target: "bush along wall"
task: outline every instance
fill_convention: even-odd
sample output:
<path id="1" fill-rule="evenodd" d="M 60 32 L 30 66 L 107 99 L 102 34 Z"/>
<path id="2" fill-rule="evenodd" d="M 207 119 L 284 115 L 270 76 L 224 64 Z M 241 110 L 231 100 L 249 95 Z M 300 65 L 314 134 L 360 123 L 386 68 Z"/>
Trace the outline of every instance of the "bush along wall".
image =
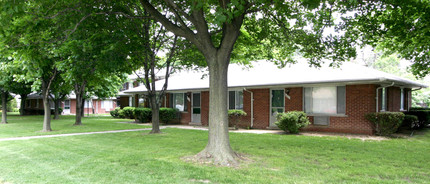
<path id="1" fill-rule="evenodd" d="M 388 136 L 396 132 L 402 123 L 405 116 L 402 112 L 378 112 L 376 113 L 370 113 L 365 115 L 366 119 L 370 121 L 372 124 L 376 135 L 387 136 Z"/>
<path id="2" fill-rule="evenodd" d="M 110 112 L 111 116 L 115 118 L 123 118 L 136 119 L 136 122 L 147 123 L 151 122 L 152 118 L 152 110 L 149 108 L 143 108 L 125 107 L 124 109 L 120 109 L 119 107 L 114 110 Z M 177 109 L 169 108 L 160 108 L 159 114 L 160 116 L 160 122 L 166 124 L 170 124 L 177 123 L 180 121 L 171 121 L 179 118 Z M 134 117 L 132 118 L 129 117 Z"/>
<path id="3" fill-rule="evenodd" d="M 235 127 L 233 128 L 238 129 L 239 123 L 241 121 L 242 117 L 248 116 L 246 112 L 242 110 L 238 110 L 232 109 L 233 110 L 228 110 L 229 123 L 229 127 Z"/>
<path id="4" fill-rule="evenodd" d="M 134 112 L 135 114 L 135 110 L 136 108 L 134 107 L 124 107 L 122 110 L 125 117 L 125 118 L 130 119 L 135 119 Z"/>
<path id="5" fill-rule="evenodd" d="M 406 127 L 410 129 L 415 129 L 419 128 L 419 120 L 417 116 L 413 115 L 408 115 L 406 113 L 404 119 L 402 123 L 402 127 Z"/>
<path id="6" fill-rule="evenodd" d="M 415 128 L 423 128 L 430 124 L 430 109 L 426 108 L 412 108 L 407 112 L 404 114 L 408 115 L 412 115 L 417 116 L 418 120 L 418 122 Z"/>
<path id="7" fill-rule="evenodd" d="M 306 114 L 302 111 L 289 111 L 291 112 L 283 113 L 279 113 L 277 116 L 277 122 L 275 122 L 275 123 L 280 129 L 290 133 L 295 134 L 299 133 L 300 129 L 305 127 L 309 125 L 311 123 L 310 122 Z"/>
<path id="8" fill-rule="evenodd" d="M 120 109 L 120 107 L 116 107 L 113 111 L 110 111 L 110 115 L 114 118 L 121 118 L 119 116 L 119 112 L 123 110 Z"/>
<path id="9" fill-rule="evenodd" d="M 179 111 L 175 108 L 160 108 L 159 114 L 160 120 L 161 123 L 166 124 L 176 124 L 180 122 L 181 121 L 172 121 L 175 120 L 179 120 Z"/>

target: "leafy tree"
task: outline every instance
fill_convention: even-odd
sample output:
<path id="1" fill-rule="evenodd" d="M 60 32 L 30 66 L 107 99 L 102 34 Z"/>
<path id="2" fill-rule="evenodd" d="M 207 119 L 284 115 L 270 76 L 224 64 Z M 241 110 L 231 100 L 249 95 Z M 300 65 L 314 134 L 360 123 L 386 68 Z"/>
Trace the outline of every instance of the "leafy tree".
<path id="1" fill-rule="evenodd" d="M 413 62 L 411 68 L 414 75 L 423 77 L 430 73 L 429 67 L 430 49 L 430 37 L 428 34 L 428 27 L 430 27 L 430 3 L 428 0 L 386 0 L 384 1 L 356 1 L 347 5 L 349 10 L 354 10 L 354 13 L 341 18 L 346 21 L 339 28 L 347 30 L 345 34 L 349 34 L 354 38 L 361 40 L 363 44 L 368 44 L 374 47 L 379 46 L 388 54 L 397 53 L 403 58 Z"/>
<path id="2" fill-rule="evenodd" d="M 178 59 L 175 55 L 175 51 L 178 50 L 178 44 L 181 40 L 178 41 L 178 37 L 171 34 L 160 24 L 150 19 L 132 19 L 126 20 L 129 26 L 127 26 L 126 35 L 131 42 L 127 45 L 130 49 L 130 53 L 129 55 L 131 68 L 139 79 L 138 81 L 143 83 L 147 90 L 145 97 L 148 99 L 152 112 L 152 129 L 150 133 L 161 133 L 159 126 L 160 122 L 160 107 L 165 95 L 168 84 L 168 80 L 170 75 L 173 71 L 175 63 Z M 134 17 L 148 17 L 147 13 L 142 8 L 134 6 L 126 12 L 130 15 Z M 156 82 L 160 75 L 155 75 L 158 73 L 162 73 L 164 82 L 161 91 L 157 91 Z M 159 55 L 163 52 L 166 53 L 164 58 Z M 137 71 L 141 71 L 144 73 L 140 75 Z"/>
<path id="3" fill-rule="evenodd" d="M 340 2 L 330 1 L 259 1 L 234 0 L 218 1 L 172 1 L 168 0 L 158 1 L 140 0 L 141 5 L 151 16 L 155 20 L 161 23 L 168 30 L 190 42 L 193 47 L 199 51 L 204 58 L 209 69 L 210 92 L 209 119 L 209 139 L 206 148 L 197 155 L 196 159 L 209 160 L 216 164 L 225 165 L 236 164 L 239 157 L 231 148 L 229 141 L 227 109 L 227 71 L 231 59 L 271 59 L 282 66 L 286 62 L 294 62 L 292 58 L 298 50 L 304 57 L 309 58 L 312 64 L 318 65 L 322 58 L 330 58 L 335 63 L 356 55 L 355 50 L 350 43 L 353 41 L 346 36 L 324 36 L 323 32 L 324 28 L 333 25 L 332 12 L 338 11 Z"/>
<path id="4" fill-rule="evenodd" d="M 50 111 L 49 94 L 54 80 L 61 72 L 58 68 L 58 63 L 65 59 L 58 55 L 58 49 L 64 38 L 64 24 L 59 24 L 64 20 L 56 16 L 45 16 L 45 12 L 50 12 L 53 6 L 40 6 L 44 3 L 53 3 L 46 1 L 0 1 L 1 10 L 0 23 L 2 27 L 0 34 L 1 53 L 6 56 L 13 58 L 13 66 L 20 67 L 26 72 L 23 74 L 15 75 L 17 81 L 24 82 L 33 82 L 32 87 L 35 92 L 41 89 L 44 107 L 44 116 L 43 131 L 51 131 L 50 121 L 51 122 Z M 63 6 L 68 2 L 59 2 L 54 5 Z"/>
<path id="5" fill-rule="evenodd" d="M 73 88 L 72 87 L 69 83 L 68 84 L 64 78 L 64 75 L 58 75 L 53 82 L 50 92 L 50 99 L 53 101 L 54 105 L 54 118 L 52 119 L 59 119 L 59 115 L 60 115 L 59 109 L 61 105 L 61 102 L 67 99 L 67 97 L 71 92 Z"/>

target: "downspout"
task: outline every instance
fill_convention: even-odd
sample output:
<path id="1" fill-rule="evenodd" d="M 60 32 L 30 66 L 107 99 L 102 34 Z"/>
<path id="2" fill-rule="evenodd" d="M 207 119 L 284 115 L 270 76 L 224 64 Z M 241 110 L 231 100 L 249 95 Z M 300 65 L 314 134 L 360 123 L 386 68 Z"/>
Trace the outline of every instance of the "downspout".
<path id="1" fill-rule="evenodd" d="M 393 81 L 391 85 L 378 87 L 376 90 L 376 99 L 375 97 L 376 101 L 376 112 L 380 111 L 379 110 L 379 89 L 385 88 L 388 87 L 394 86 L 395 83 Z"/>
<path id="2" fill-rule="evenodd" d="M 251 107 L 251 126 L 249 127 L 253 128 L 254 120 L 253 104 L 254 100 L 253 92 L 248 90 L 245 88 L 243 90 L 250 93 L 251 95 L 251 105 L 250 103 Z"/>

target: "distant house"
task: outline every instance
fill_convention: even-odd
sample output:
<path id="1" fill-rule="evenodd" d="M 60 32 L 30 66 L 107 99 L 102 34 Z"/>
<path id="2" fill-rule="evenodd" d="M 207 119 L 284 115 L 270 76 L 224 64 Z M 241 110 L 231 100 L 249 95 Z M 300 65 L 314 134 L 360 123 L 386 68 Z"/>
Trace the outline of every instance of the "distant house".
<path id="1" fill-rule="evenodd" d="M 248 115 L 240 125 L 246 127 L 264 129 L 275 128 L 276 114 L 293 110 L 304 111 L 308 114 L 312 123 L 306 130 L 313 131 L 319 131 L 366 134 L 372 134 L 371 124 L 364 117 L 366 113 L 384 111 L 407 111 L 411 106 L 411 90 L 428 87 L 419 83 L 352 63 L 343 63 L 340 68 L 333 68 L 326 66 L 319 68 L 311 67 L 306 63 L 301 63 L 279 68 L 272 63 L 264 61 L 252 63 L 252 67 L 246 67 L 233 64 L 229 67 L 228 76 L 228 109 L 243 109 Z M 204 72 L 183 71 L 170 76 L 167 94 L 162 106 L 177 108 L 181 111 L 181 123 L 193 125 L 208 125 L 209 105 L 209 79 Z M 129 106 L 138 106 L 139 99 L 147 92 L 145 86 L 139 86 L 121 92 L 126 96 L 128 93 Z M 164 80 L 159 80 L 157 84 L 157 91 L 161 89 Z"/>
<path id="2" fill-rule="evenodd" d="M 117 99 L 115 98 L 101 99 L 94 97 L 91 99 L 86 99 L 84 106 L 84 114 L 103 114 L 108 113 L 113 110 L 117 107 Z M 44 110 L 42 96 L 38 94 L 34 93 L 28 96 L 26 100 L 24 110 L 25 114 L 43 114 Z M 62 102 L 60 106 L 63 110 L 62 114 L 68 115 L 71 114 L 76 114 L 76 96 L 73 94 L 69 94 L 67 99 Z M 50 106 L 53 111 L 54 108 L 54 102 L 50 100 Z"/>

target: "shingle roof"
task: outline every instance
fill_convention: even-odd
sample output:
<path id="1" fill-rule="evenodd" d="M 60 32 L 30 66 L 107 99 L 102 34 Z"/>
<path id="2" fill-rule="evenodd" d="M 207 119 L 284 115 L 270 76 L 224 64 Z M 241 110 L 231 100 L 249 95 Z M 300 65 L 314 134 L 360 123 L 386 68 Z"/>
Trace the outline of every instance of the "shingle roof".
<path id="1" fill-rule="evenodd" d="M 369 83 L 376 84 L 390 84 L 394 82 L 396 86 L 401 86 L 409 88 L 423 88 L 427 87 L 426 85 L 367 67 L 348 62 L 344 63 L 338 68 L 329 67 L 327 63 L 319 68 L 311 67 L 305 62 L 300 62 L 296 64 L 287 65 L 286 67 L 280 68 L 273 63 L 268 61 L 259 61 L 257 62 L 252 62 L 252 66 L 246 67 L 242 65 L 232 64 L 229 66 L 228 77 L 228 88 L 234 88 L 245 87 L 249 88 L 283 86 L 306 86 L 317 85 L 322 83 L 341 84 L 365 84 Z M 209 88 L 209 79 L 208 72 L 186 71 L 180 71 L 169 78 L 167 91 L 181 91 L 204 90 Z M 125 93 L 137 93 L 147 91 L 143 85 L 138 87 L 123 92 Z M 156 90 L 161 90 L 164 80 L 156 82 Z"/>

